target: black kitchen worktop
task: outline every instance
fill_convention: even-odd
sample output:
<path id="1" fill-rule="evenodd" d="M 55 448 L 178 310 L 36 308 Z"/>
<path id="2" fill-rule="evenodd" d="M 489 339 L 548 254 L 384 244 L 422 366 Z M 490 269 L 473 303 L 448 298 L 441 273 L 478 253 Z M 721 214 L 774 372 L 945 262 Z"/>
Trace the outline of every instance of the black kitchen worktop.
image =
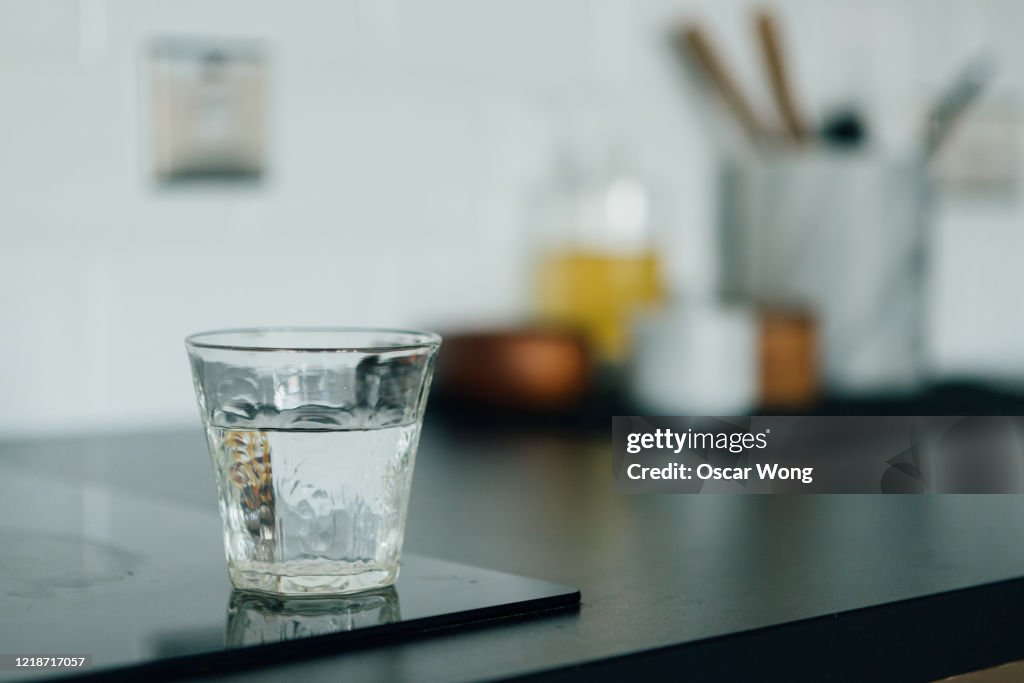
<path id="1" fill-rule="evenodd" d="M 725 663 L 742 659 L 741 652 L 792 652 L 793 657 L 764 661 L 782 678 L 819 678 L 831 660 L 820 662 L 814 676 L 802 665 L 796 641 L 864 642 L 864 634 L 894 623 L 913 631 L 917 621 L 945 614 L 943 648 L 955 654 L 957 642 L 974 658 L 952 660 L 973 667 L 1024 655 L 1024 646 L 986 650 L 987 605 L 1020 613 L 1021 582 L 1007 581 L 1024 574 L 1024 501 L 1019 496 L 618 496 L 612 489 L 609 436 L 474 430 L 471 434 L 427 420 L 415 472 L 406 551 L 579 587 L 584 601 L 578 611 L 371 646 L 221 677 L 241 680 L 487 680 L 607 659 L 607 663 L 561 670 L 584 681 L 598 672 L 691 668 L 701 679 L 729 678 Z M 102 649 L 105 639 L 171 622 L 165 646 L 211 636 L 210 620 L 199 614 L 189 623 L 189 605 L 207 603 L 220 615 L 218 638 L 230 597 L 226 572 L 209 581 L 206 567 L 223 563 L 216 495 L 203 436 L 198 428 L 186 432 L 0 442 L 0 482 L 20 493 L 0 498 L 0 532 L 11 534 L 42 508 L 40 530 L 74 521 L 88 547 L 78 559 L 66 557 L 68 545 L 43 534 L 6 541 L 27 543 L 42 561 L 36 583 L 19 591 L 59 591 L 71 604 L 82 584 L 101 585 L 110 597 L 103 609 L 84 621 L 66 622 L 54 638 L 68 653 Z M 838 613 L 997 581 L 1007 581 L 981 590 L 881 608 L 895 612 Z M 0 642 L 21 628 L 9 614 L 0 615 Z M 11 556 L 0 556 L 0 573 L 11 573 Z M 874 679 L 883 681 L 887 668 L 880 660 Z M 134 501 L 129 515 L 118 501 Z M 969 616 L 958 632 L 958 614 Z"/>

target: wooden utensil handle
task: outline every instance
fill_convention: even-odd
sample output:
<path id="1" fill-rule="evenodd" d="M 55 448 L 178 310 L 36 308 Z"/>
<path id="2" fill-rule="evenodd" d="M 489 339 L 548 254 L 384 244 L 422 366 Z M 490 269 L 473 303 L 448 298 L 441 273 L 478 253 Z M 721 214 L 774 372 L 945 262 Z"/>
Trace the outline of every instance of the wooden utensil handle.
<path id="1" fill-rule="evenodd" d="M 762 136 L 764 131 L 743 93 L 712 45 L 707 35 L 699 26 L 687 25 L 682 27 L 676 36 L 676 44 L 677 48 L 688 52 L 696 61 L 704 75 L 717 91 L 744 131 L 754 141 Z"/>
<path id="2" fill-rule="evenodd" d="M 764 61 L 767 69 L 772 93 L 784 125 L 790 137 L 796 142 L 804 142 L 808 136 L 808 130 L 802 116 L 798 111 L 783 59 L 782 47 L 776 20 L 768 11 L 762 11 L 756 17 L 757 31 Z"/>

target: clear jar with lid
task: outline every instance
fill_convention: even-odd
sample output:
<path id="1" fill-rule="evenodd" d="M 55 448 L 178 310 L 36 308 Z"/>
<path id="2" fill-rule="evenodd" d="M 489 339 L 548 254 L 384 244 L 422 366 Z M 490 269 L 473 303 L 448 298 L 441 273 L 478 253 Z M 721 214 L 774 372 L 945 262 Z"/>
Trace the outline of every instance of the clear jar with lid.
<path id="1" fill-rule="evenodd" d="M 639 311 L 660 302 L 666 295 L 651 221 L 651 194 L 648 184 L 620 148 L 602 143 L 564 154 L 541 198 L 541 232 L 535 284 L 536 311 L 544 321 L 578 328 L 590 343 L 598 360 L 605 364 L 618 365 L 626 358 L 629 347 L 629 332 L 633 316 Z"/>

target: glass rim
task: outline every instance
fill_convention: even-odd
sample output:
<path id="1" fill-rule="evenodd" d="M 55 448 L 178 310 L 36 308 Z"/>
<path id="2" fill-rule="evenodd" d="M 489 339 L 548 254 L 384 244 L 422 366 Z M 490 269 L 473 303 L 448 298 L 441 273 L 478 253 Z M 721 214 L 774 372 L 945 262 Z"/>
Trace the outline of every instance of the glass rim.
<path id="1" fill-rule="evenodd" d="M 276 326 L 266 327 L 231 328 L 211 330 L 190 334 L 184 339 L 187 348 L 231 351 L 260 352 L 333 353 L 379 353 L 438 348 L 442 341 L 441 335 L 431 332 L 395 328 L 346 326 L 330 327 L 304 326 Z M 245 343 L 244 338 L 263 334 L 298 335 L 336 335 L 355 334 L 378 335 L 396 338 L 394 343 L 377 343 L 361 345 L 343 344 L 316 346 L 312 345 L 264 344 L 255 342 Z M 219 337 L 226 337 L 225 341 L 214 341 Z"/>

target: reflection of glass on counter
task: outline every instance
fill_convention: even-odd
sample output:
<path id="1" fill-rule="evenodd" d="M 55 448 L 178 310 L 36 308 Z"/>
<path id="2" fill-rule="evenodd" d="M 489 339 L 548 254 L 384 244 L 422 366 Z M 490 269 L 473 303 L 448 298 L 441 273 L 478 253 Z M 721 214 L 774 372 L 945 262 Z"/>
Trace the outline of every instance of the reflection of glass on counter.
<path id="1" fill-rule="evenodd" d="M 226 642 L 227 647 L 240 647 L 271 643 L 343 632 L 395 622 L 401 620 L 400 601 L 393 586 L 384 589 L 342 597 L 322 598 L 294 598 L 282 599 L 267 595 L 236 590 L 232 592 L 227 611 Z"/>
<path id="2" fill-rule="evenodd" d="M 544 196 L 542 247 L 536 277 L 537 311 L 545 320 L 574 327 L 583 332 L 601 360 L 614 363 L 622 361 L 628 350 L 628 332 L 633 314 L 661 300 L 663 295 L 659 261 L 652 238 L 649 213 L 650 199 L 648 188 L 617 154 L 605 149 L 595 158 L 580 156 L 563 165 Z"/>

